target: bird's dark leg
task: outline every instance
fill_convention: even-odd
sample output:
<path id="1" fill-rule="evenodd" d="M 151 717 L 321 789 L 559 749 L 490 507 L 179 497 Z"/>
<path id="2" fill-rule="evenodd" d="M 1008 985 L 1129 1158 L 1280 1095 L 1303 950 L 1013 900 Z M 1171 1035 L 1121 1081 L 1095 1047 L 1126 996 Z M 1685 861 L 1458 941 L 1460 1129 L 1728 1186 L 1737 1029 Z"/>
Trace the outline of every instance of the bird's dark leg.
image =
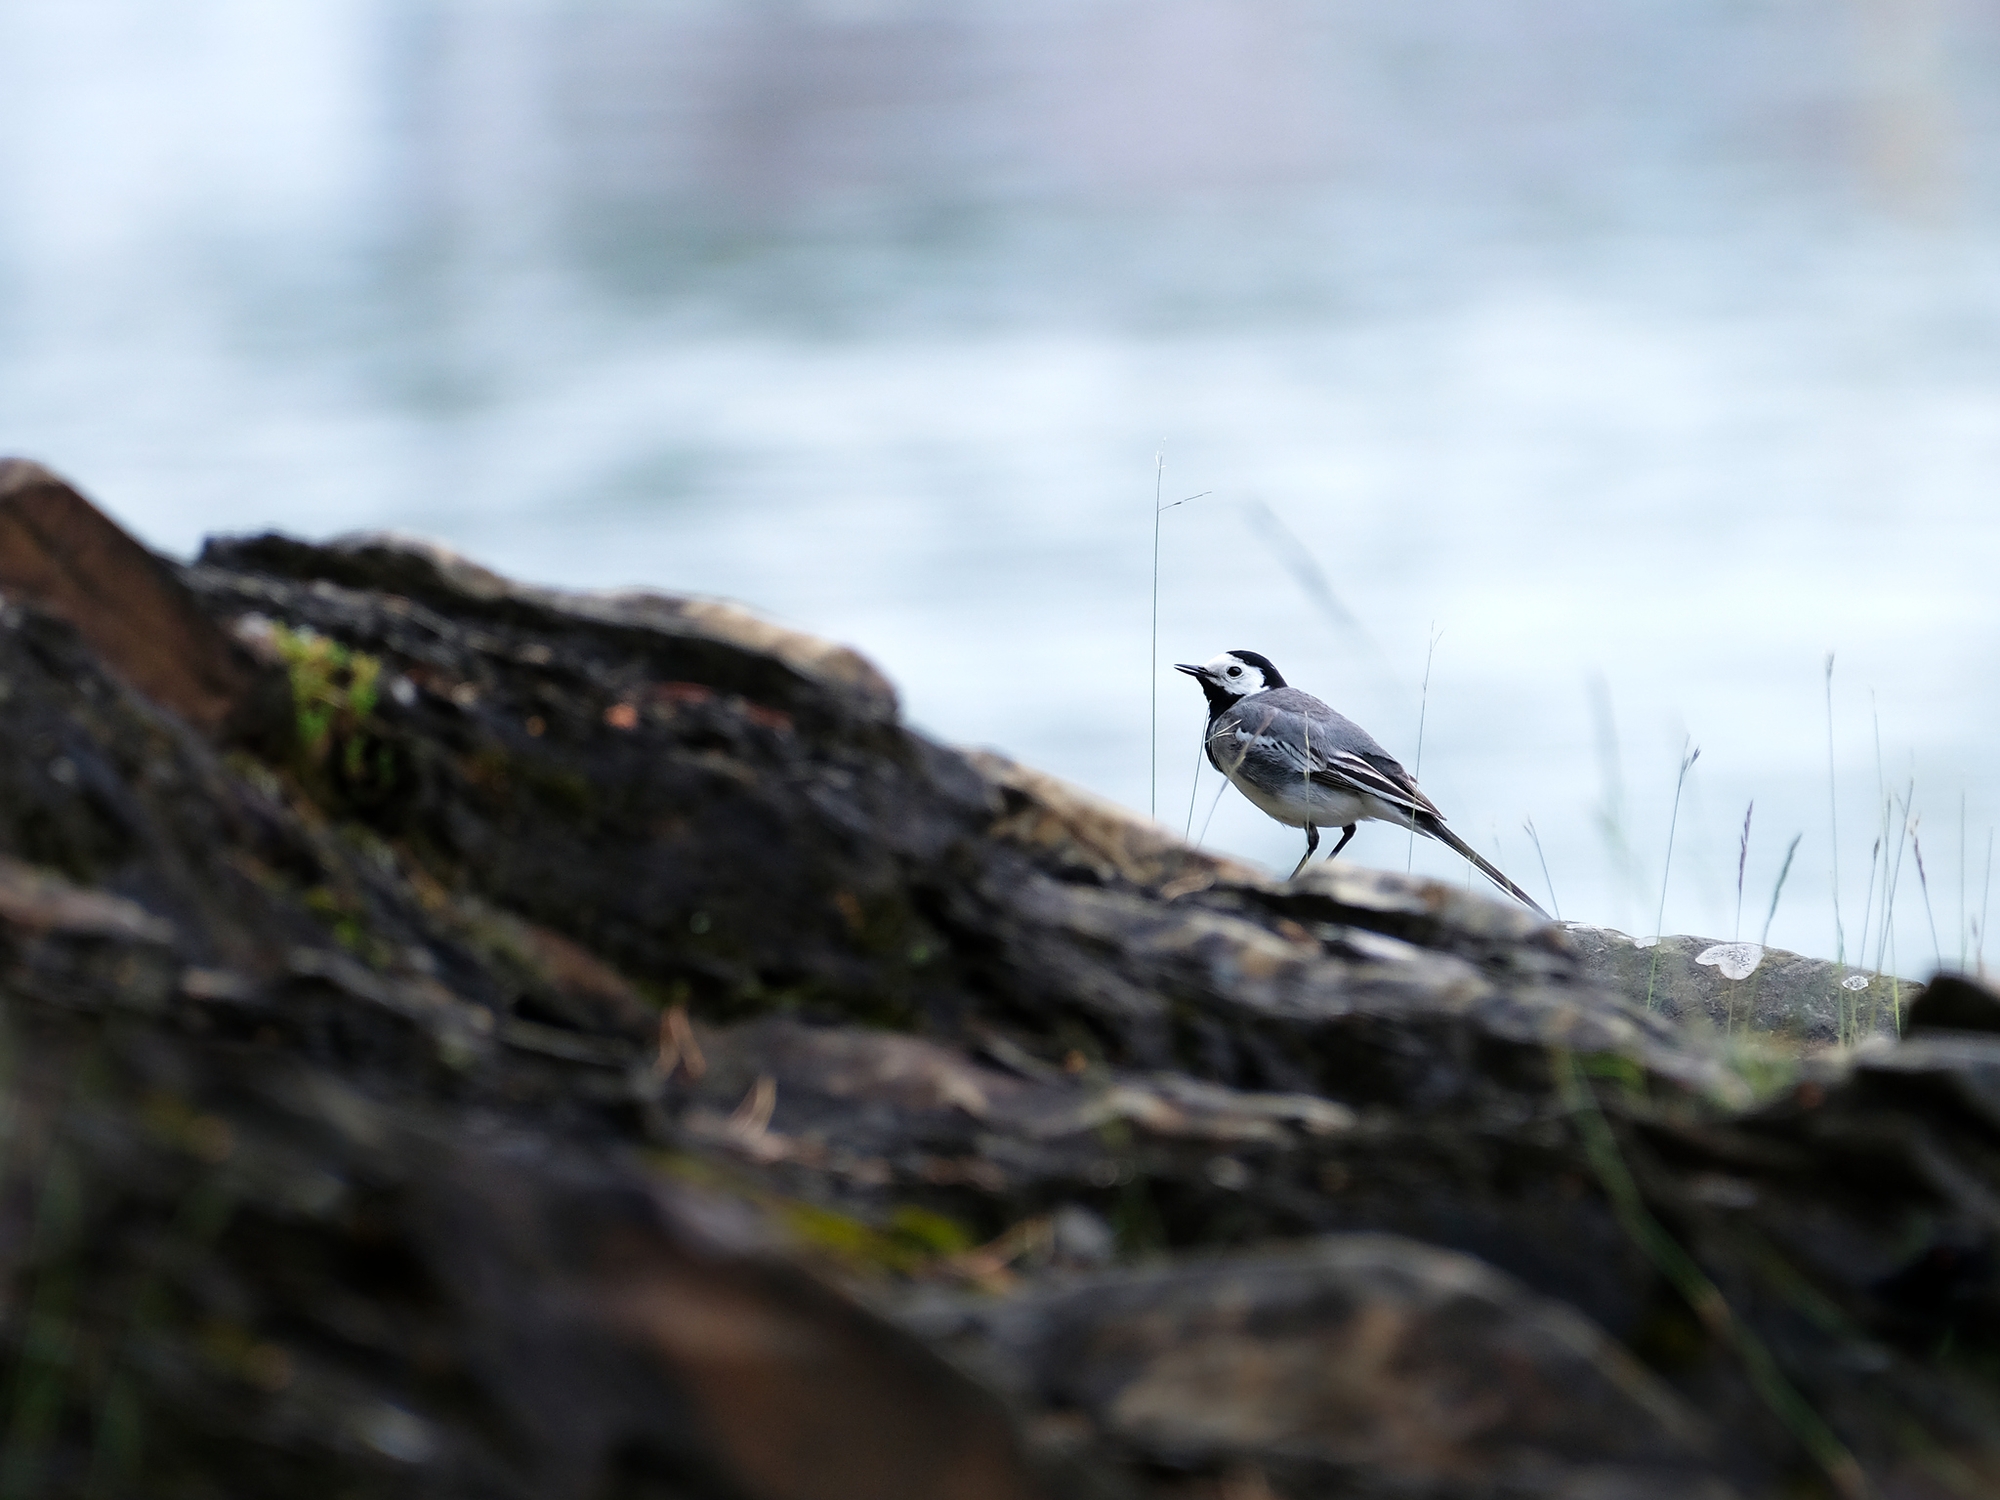
<path id="1" fill-rule="evenodd" d="M 1351 823 L 1345 826 L 1341 837 L 1327 856 L 1327 861 L 1331 862 L 1354 836 L 1359 823 Z"/>
<path id="2" fill-rule="evenodd" d="M 1307 844 L 1305 852 L 1288 879 L 1295 878 L 1312 856 L 1318 846 L 1319 838 L 1318 829 L 1313 825 L 1307 822 L 1305 829 Z"/>

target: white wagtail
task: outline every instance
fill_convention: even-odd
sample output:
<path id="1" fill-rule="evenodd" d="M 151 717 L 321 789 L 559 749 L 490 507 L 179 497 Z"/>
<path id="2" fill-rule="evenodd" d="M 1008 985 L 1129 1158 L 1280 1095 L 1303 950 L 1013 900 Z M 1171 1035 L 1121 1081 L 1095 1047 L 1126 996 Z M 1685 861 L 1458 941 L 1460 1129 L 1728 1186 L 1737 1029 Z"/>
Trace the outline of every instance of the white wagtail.
<path id="1" fill-rule="evenodd" d="M 1272 661 L 1253 651 L 1234 649 L 1203 665 L 1175 664 L 1199 682 L 1210 706 L 1205 740 L 1207 759 L 1259 809 L 1284 825 L 1304 828 L 1308 846 L 1291 877 L 1296 877 L 1319 846 L 1319 827 L 1342 827 L 1342 836 L 1326 858 L 1335 858 L 1363 820 L 1381 820 L 1414 830 L 1451 847 L 1497 886 L 1544 917 L 1548 914 L 1524 891 L 1445 826 L 1442 813 L 1419 788 L 1414 778 L 1364 730 L 1310 694 L 1289 686 Z"/>

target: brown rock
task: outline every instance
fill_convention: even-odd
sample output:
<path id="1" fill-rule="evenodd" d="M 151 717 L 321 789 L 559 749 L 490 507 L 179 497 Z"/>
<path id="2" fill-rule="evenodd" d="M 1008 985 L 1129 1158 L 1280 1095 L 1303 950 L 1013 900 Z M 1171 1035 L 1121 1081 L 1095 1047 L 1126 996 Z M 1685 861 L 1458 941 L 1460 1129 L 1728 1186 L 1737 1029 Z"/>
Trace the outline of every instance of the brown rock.
<path id="1" fill-rule="evenodd" d="M 27 459 L 0 459 L 0 592 L 63 619 L 76 628 L 105 663 L 128 683 L 214 740 L 249 739 L 267 741 L 286 732 L 291 718 L 282 674 L 263 669 L 203 612 L 172 571 L 56 474 Z"/>
<path id="2" fill-rule="evenodd" d="M 620 1467 L 684 1480 L 698 1464 L 729 1478 L 730 1492 L 763 1500 L 1034 1500 L 1045 1493 L 1024 1464 L 1001 1404 L 901 1333 L 823 1285 L 745 1244 L 702 1230 L 718 1209 L 681 1190 L 661 1188 L 647 1200 L 623 1181 L 608 1185 L 542 1174 L 530 1182 L 512 1165 L 459 1151 L 437 1160 L 438 1173 L 409 1196 L 412 1240 L 442 1285 L 457 1286 L 475 1360 L 470 1375 L 519 1422 L 548 1495 L 604 1494 L 605 1473 Z"/>

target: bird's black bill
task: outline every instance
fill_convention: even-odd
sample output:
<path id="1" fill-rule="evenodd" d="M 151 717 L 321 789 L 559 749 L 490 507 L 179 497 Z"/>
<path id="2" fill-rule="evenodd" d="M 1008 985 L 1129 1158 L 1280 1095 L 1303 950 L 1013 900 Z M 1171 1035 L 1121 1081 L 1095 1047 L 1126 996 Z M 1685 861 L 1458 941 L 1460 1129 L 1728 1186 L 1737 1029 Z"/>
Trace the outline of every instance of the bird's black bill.
<path id="1" fill-rule="evenodd" d="M 1199 677 L 1203 670 L 1200 666 L 1185 664 L 1174 664 L 1175 670 L 1193 676 Z"/>

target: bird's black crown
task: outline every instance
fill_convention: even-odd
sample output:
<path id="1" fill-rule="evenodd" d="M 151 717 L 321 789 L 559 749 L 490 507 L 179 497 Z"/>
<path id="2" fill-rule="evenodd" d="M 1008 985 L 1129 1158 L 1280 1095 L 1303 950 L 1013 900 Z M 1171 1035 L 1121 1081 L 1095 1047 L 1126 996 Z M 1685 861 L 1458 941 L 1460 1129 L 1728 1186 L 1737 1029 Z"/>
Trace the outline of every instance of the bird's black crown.
<path id="1" fill-rule="evenodd" d="M 1287 684 L 1282 674 L 1268 658 L 1254 651 L 1242 649 L 1234 649 L 1229 653 L 1249 665 L 1257 667 L 1264 675 L 1266 690 L 1285 687 Z"/>

